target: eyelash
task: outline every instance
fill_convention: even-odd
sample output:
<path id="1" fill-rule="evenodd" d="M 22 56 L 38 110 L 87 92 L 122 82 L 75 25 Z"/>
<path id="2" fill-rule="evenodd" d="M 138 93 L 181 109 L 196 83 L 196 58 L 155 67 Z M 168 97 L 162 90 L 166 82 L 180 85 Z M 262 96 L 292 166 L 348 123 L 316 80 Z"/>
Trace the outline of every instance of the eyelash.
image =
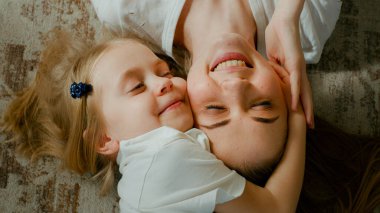
<path id="1" fill-rule="evenodd" d="M 210 109 L 215 110 L 224 110 L 225 108 L 226 107 L 215 105 L 210 105 L 206 106 L 207 111 L 208 110 L 212 110 Z"/>
<path id="2" fill-rule="evenodd" d="M 133 88 L 128 92 L 132 92 L 141 88 L 145 86 L 144 83 L 140 83 L 142 82 L 139 83 Z"/>
<path id="3" fill-rule="evenodd" d="M 256 103 L 251 106 L 251 108 L 258 107 L 265 107 L 263 108 L 268 109 L 272 107 L 272 103 L 269 101 L 261 101 L 263 102 Z"/>
<path id="4" fill-rule="evenodd" d="M 169 71 L 160 76 L 163 77 L 167 77 L 168 76 L 173 77 L 171 71 Z"/>
<path id="5" fill-rule="evenodd" d="M 129 92 L 133 92 L 145 86 L 144 83 L 141 82 L 139 83 L 133 88 L 129 91 L 128 90 L 128 94 Z M 169 71 L 160 76 L 161 77 L 166 77 L 170 78 L 172 77 L 172 73 Z"/>

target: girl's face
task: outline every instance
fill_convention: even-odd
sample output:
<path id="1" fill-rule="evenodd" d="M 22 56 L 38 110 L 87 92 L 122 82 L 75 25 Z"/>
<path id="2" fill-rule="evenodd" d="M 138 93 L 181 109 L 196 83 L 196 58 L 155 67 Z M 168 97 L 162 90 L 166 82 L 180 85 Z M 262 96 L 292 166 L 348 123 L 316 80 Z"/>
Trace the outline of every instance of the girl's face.
<path id="1" fill-rule="evenodd" d="M 269 166 L 279 158 L 284 146 L 286 137 L 287 117 L 287 109 L 279 78 L 271 66 L 247 41 L 237 34 L 228 34 L 221 37 L 208 47 L 199 58 L 194 58 L 188 77 L 188 93 L 195 120 L 195 124 L 209 136 L 213 153 L 227 165 L 241 172 L 251 166 Z"/>
<path id="2" fill-rule="evenodd" d="M 173 77 L 167 64 L 156 56 L 149 48 L 133 40 L 125 40 L 111 45 L 99 58 L 94 67 L 93 82 L 95 98 L 100 104 L 107 131 L 107 136 L 115 140 L 119 140 L 132 138 L 162 126 L 165 125 L 183 131 L 190 129 L 193 124 L 192 114 L 186 92 L 186 83 L 183 78 Z"/>

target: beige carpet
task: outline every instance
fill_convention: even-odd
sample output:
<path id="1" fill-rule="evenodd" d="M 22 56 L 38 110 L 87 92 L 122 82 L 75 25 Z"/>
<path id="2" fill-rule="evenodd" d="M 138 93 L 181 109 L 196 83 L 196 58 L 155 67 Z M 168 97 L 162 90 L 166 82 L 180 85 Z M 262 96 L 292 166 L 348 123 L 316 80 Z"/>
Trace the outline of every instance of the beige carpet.
<path id="1" fill-rule="evenodd" d="M 349 132 L 380 137 L 380 17 L 378 13 L 380 1 L 370 0 L 364 4 L 359 0 L 344 0 L 342 12 L 335 31 L 326 46 L 322 59 L 319 64 L 308 67 L 314 93 L 315 108 L 316 114 Z M 100 25 L 88 0 L 83 1 L 77 0 L 0 0 L 0 111 L 1 113 L 14 92 L 18 91 L 27 85 L 34 76 L 37 69 L 37 64 L 43 43 L 47 33 L 55 27 L 61 27 L 67 29 L 76 34 L 84 35 L 89 39 L 98 38 Z M 88 177 L 81 177 L 59 169 L 57 160 L 50 158 L 45 158 L 32 165 L 25 159 L 19 156 L 15 156 L 13 143 L 5 142 L 5 135 L 0 135 L 0 212 L 118 212 L 117 198 L 115 194 L 104 197 L 97 196 L 97 185 L 90 181 Z"/>
<path id="2" fill-rule="evenodd" d="M 47 33 L 55 27 L 62 27 L 74 33 L 86 36 L 91 40 L 97 37 L 96 31 L 100 26 L 89 1 L 67 0 L 35 0 L 31 1 L 19 0 L 0 0 L 0 7 L 0 82 L 1 112 L 12 94 L 27 85 L 34 76 L 41 49 Z M 88 177 L 83 177 L 59 170 L 59 161 L 52 158 L 45 158 L 32 165 L 25 159 L 14 155 L 14 146 L 10 143 L 5 143 L 2 136 L 0 147 L 0 212 L 118 212 L 117 196 L 113 195 L 102 197 L 98 196 L 98 186 L 90 181 Z"/>

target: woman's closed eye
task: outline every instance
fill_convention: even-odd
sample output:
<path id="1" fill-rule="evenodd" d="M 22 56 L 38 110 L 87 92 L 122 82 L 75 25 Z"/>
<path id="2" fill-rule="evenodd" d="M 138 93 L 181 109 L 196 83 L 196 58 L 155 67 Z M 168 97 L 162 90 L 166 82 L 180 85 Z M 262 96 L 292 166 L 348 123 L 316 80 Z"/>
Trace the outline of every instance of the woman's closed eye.
<path id="1" fill-rule="evenodd" d="M 206 106 L 206 109 L 209 110 L 223 110 L 227 109 L 223 106 L 215 105 L 210 105 Z"/>
<path id="2" fill-rule="evenodd" d="M 208 114 L 214 115 L 226 112 L 227 110 L 227 108 L 221 105 L 208 105 L 204 107 L 206 108 L 205 109 L 204 111 Z"/>
<path id="3" fill-rule="evenodd" d="M 251 105 L 251 109 L 258 110 L 267 110 L 272 108 L 272 103 L 269 101 L 260 101 L 262 102 L 258 102 Z"/>

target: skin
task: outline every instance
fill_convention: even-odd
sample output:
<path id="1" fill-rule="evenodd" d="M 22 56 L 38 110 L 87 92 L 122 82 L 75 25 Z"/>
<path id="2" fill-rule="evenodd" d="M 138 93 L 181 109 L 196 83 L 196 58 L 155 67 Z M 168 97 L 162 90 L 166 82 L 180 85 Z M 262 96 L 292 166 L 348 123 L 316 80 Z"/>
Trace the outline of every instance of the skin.
<path id="1" fill-rule="evenodd" d="M 232 168 L 244 173 L 243 168 L 248 165 L 261 166 L 265 167 L 277 161 L 284 147 L 287 123 L 287 109 L 279 78 L 272 66 L 242 37 L 238 34 L 230 34 L 214 42 L 212 48 L 204 52 L 203 60 L 196 60 L 192 66 L 188 76 L 188 92 L 195 118 L 196 126 L 206 132 L 210 139 L 212 152 L 227 165 Z M 223 57 L 239 58 L 243 56 L 246 61 L 246 65 L 228 65 L 213 71 L 213 66 Z M 210 69 L 201 69 L 207 67 Z"/>
<path id="2" fill-rule="evenodd" d="M 101 110 L 105 122 L 106 130 L 106 137 L 111 141 L 117 141 L 132 138 L 160 127 L 164 125 L 183 131 L 190 129 L 193 125 L 193 118 L 186 92 L 186 81 L 178 77 L 173 77 L 167 64 L 156 56 L 152 51 L 145 46 L 132 40 L 127 40 L 116 43 L 101 55 L 94 67 L 93 73 L 93 77 L 94 94 L 100 94 L 96 97 L 96 102 L 101 104 Z"/>

